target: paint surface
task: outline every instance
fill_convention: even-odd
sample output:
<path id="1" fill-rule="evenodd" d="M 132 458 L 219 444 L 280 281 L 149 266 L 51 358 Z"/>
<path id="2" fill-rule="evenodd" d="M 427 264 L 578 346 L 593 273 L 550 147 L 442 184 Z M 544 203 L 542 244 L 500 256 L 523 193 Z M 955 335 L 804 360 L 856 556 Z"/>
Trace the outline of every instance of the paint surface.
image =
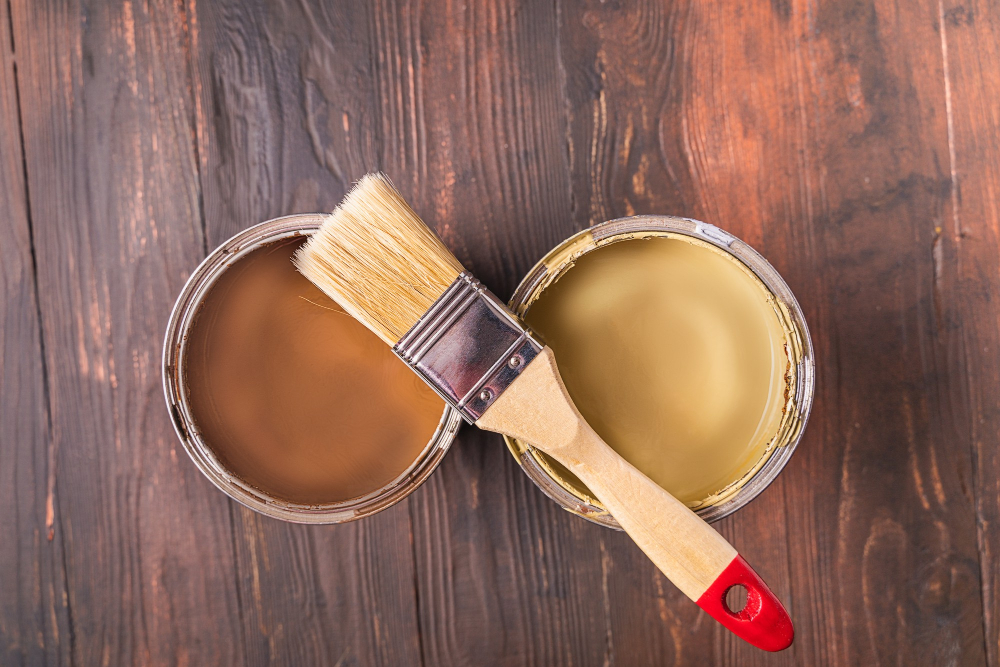
<path id="1" fill-rule="evenodd" d="M 554 351 L 565 384 L 584 417 L 611 447 L 657 483 L 686 503 L 694 504 L 740 481 L 762 460 L 781 422 L 789 379 L 789 358 L 785 345 L 786 335 L 769 290 L 738 261 L 705 244 L 669 237 L 618 241 L 584 255 L 533 302 L 524 319 Z M 568 484 L 581 484 L 558 464 L 548 464 Z"/>
<path id="2" fill-rule="evenodd" d="M 323 504 L 348 500 L 375 491 L 396 479 L 414 463 L 428 444 L 442 416 L 444 404 L 381 340 L 339 309 L 336 304 L 296 271 L 290 259 L 304 239 L 290 239 L 267 245 L 240 259 L 211 286 L 190 329 L 184 365 L 189 400 L 197 428 L 224 466 L 251 485 L 279 499 L 304 504 Z"/>

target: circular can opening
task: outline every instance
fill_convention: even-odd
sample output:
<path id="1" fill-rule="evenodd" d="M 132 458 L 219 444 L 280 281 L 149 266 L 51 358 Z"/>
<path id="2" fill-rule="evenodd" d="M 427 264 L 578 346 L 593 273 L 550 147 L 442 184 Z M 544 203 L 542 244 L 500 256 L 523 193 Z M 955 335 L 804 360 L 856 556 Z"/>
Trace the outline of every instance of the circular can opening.
<path id="1" fill-rule="evenodd" d="M 584 416 L 612 447 L 708 521 L 715 521 L 746 505 L 778 475 L 800 440 L 812 405 L 815 377 L 813 348 L 804 316 L 788 285 L 763 257 L 737 238 L 713 226 L 693 220 L 666 216 L 637 216 L 604 222 L 572 236 L 543 257 L 521 282 L 509 305 L 554 350 L 567 387 Z M 717 483 L 710 475 L 700 482 L 691 475 L 690 460 L 708 469 L 730 460 L 718 445 L 727 431 L 712 420 L 716 410 L 733 402 L 732 387 L 724 386 L 717 392 L 706 378 L 720 377 L 729 382 L 747 377 L 744 331 L 718 343 L 713 334 L 717 322 L 741 321 L 723 308 L 701 308 L 698 300 L 707 288 L 703 276 L 685 285 L 685 275 L 659 271 L 656 265 L 628 264 L 632 251 L 647 257 L 641 261 L 654 262 L 663 253 L 664 261 L 722 266 L 756 291 L 756 307 L 773 321 L 760 372 L 755 371 L 767 395 L 758 421 L 743 419 L 740 433 L 754 434 L 730 471 L 721 467 Z M 568 471 L 526 443 L 505 436 L 509 449 L 528 476 L 552 499 L 571 512 L 608 527 L 620 527 L 598 499 Z M 655 461 L 657 443 L 645 451 L 629 451 L 630 442 L 655 442 L 660 433 L 680 427 L 669 421 L 650 421 L 649 414 L 668 420 L 674 407 L 661 402 L 668 395 L 681 406 L 672 413 L 690 421 L 683 427 L 696 434 L 709 433 L 716 443 L 711 465 L 701 463 L 694 448 L 682 462 L 689 467 Z M 635 291 L 607 289 L 608 272 L 624 266 L 636 285 L 656 284 L 657 276 L 672 298 L 691 301 L 689 321 L 652 319 L 632 302 Z M 666 369 L 620 353 L 606 342 L 632 338 L 642 339 L 647 350 L 672 343 L 691 353 L 667 355 Z M 677 366 L 698 355 L 713 373 L 699 373 Z M 562 332 L 551 313 L 566 315 L 567 324 Z M 701 382 L 698 387 L 672 381 L 679 376 Z M 681 307 L 672 302 L 658 307 L 657 315 Z M 651 425 L 644 431 L 635 431 L 634 424 L 645 421 Z M 603 379 L 627 372 L 632 375 L 605 383 Z M 554 306 L 547 295 L 556 295 L 566 303 Z M 675 243 L 669 253 L 665 240 Z M 700 422 L 690 415 L 700 411 Z M 592 372 L 580 368 L 592 364 Z"/>
<path id="2" fill-rule="evenodd" d="M 222 491 L 245 506 L 272 517 L 299 523 L 337 523 L 362 518 L 397 503 L 418 487 L 437 467 L 450 446 L 462 421 L 458 412 L 446 405 L 431 436 L 410 465 L 393 479 L 365 493 L 333 502 L 294 502 L 263 489 L 264 485 L 251 483 L 223 461 L 221 450 L 213 448 L 196 418 L 186 366 L 192 347 L 192 332 L 200 310 L 214 287 L 229 269 L 259 249 L 310 235 L 323 223 L 324 215 L 309 214 L 283 217 L 262 223 L 237 234 L 210 254 L 194 271 L 183 288 L 172 311 L 166 333 L 162 361 L 163 388 L 172 423 L 186 451 L 197 467 Z"/>

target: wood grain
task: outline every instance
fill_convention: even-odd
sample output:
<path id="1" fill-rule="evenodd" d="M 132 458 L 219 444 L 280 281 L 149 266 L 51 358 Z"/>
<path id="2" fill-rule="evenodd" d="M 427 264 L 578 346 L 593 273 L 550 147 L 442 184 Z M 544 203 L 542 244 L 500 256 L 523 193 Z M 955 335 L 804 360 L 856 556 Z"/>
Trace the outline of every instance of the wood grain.
<path id="1" fill-rule="evenodd" d="M 373 66 L 369 59 L 371 19 L 363 5 L 343 8 L 324 4 L 279 3 L 273 4 L 232 1 L 199 5 L 194 68 L 198 142 L 207 244 L 214 247 L 236 232 L 264 220 L 293 212 L 332 210 L 352 182 L 375 167 L 371 82 Z M 400 665 L 420 662 L 416 596 L 408 511 L 405 504 L 361 522 L 342 526 L 312 527 L 284 524 L 231 505 L 233 542 L 237 557 L 235 579 L 241 614 L 238 625 L 249 663 Z M 340 68 L 339 63 L 351 63 L 353 68 Z"/>
<path id="2" fill-rule="evenodd" d="M 972 664 L 982 660 L 977 553 L 968 487 L 969 458 L 953 430 L 955 402 L 947 395 L 950 365 L 935 348 L 934 304 L 944 298 L 935 268 L 934 231 L 950 198 L 950 177 L 935 166 L 947 163 L 944 98 L 938 47 L 933 4 L 896 16 L 888 5 L 859 3 L 755 5 L 736 14 L 706 2 L 662 12 L 652 4 L 631 5 L 624 11 L 594 5 L 581 12 L 578 20 L 609 39 L 580 40 L 567 61 L 593 60 L 598 88 L 591 98 L 592 113 L 577 113 L 579 145 L 590 139 L 590 155 L 581 152 L 577 199 L 590 201 L 592 218 L 658 210 L 672 201 L 650 200 L 646 193 L 680 193 L 685 212 L 739 233 L 770 257 L 801 298 L 817 342 L 820 392 L 810 431 L 784 477 L 760 500 L 721 527 L 751 562 L 761 562 L 765 580 L 789 580 L 790 610 L 799 630 L 791 654 L 774 657 L 809 664 L 877 664 L 898 659 L 908 664 Z M 643 85 L 668 82 L 638 96 L 634 88 L 651 50 L 663 52 L 666 62 Z M 765 660 L 722 635 L 717 660 L 744 663 Z M 732 22 L 754 25 L 754 30 L 729 31 Z M 784 554 L 774 549 L 775 539 L 787 542 Z M 622 202 L 609 212 L 606 201 Z"/>
<path id="3" fill-rule="evenodd" d="M 1000 19 L 995 8 L 979 3 L 963 4 L 939 2 L 936 24 L 941 55 L 939 72 L 943 81 L 943 92 L 944 128 L 947 139 L 950 188 L 932 250 L 939 289 L 935 296 L 941 312 L 936 322 L 941 333 L 936 352 L 938 363 L 952 379 L 940 391 L 941 410 L 948 416 L 946 437 L 972 444 L 971 472 L 963 469 L 958 481 L 962 492 L 974 499 L 985 651 L 988 664 L 1000 664 L 1000 605 L 997 590 L 1000 580 L 1000 473 L 1000 458 L 996 444 L 1000 429 L 1000 335 L 995 298 L 1000 286 L 996 265 L 1000 252 L 1000 92 L 1000 75 L 995 66 L 1000 58 Z M 954 580 L 946 569 L 933 578 L 924 599 L 938 608 L 944 603 L 953 603 Z"/>
<path id="4" fill-rule="evenodd" d="M 29 216 L 20 129 L 17 72 L 7 5 L 0 6 L 0 198 L 0 238 L 0 275 L 3 284 L 0 293 L 0 508 L 0 577 L 0 664 L 61 664 L 68 660 L 69 643 L 65 640 L 72 630 L 68 607 L 65 603 L 65 567 L 64 541 L 56 523 L 52 483 L 55 475 L 51 448 L 51 424 L 39 317 L 33 240 Z"/>
<path id="5" fill-rule="evenodd" d="M 44 358 L 51 410 L 50 472 L 58 543 L 44 548 L 61 550 L 64 590 L 55 589 L 58 616 L 66 615 L 68 630 L 52 636 L 46 652 L 70 664 L 235 663 L 244 661 L 240 643 L 216 641 L 230 632 L 237 613 L 226 502 L 205 485 L 179 448 L 162 405 L 156 341 L 162 337 L 171 301 L 201 250 L 190 87 L 184 49 L 188 24 L 182 6 L 136 4 L 11 2 L 31 222 L 35 249 Z"/>
<path id="6" fill-rule="evenodd" d="M 0 4 L 0 276 L 0 601 L 0 664 L 481 664 L 1000 665 L 1000 454 L 1000 10 L 986 0 L 784 0 L 736 5 L 718 0 L 502 1 L 135 0 L 14 0 Z M 747 239 L 782 272 L 802 303 L 816 343 L 819 394 L 805 438 L 783 474 L 762 496 L 718 527 L 770 584 L 797 624 L 790 651 L 764 655 L 717 627 L 666 580 L 626 537 L 563 513 L 525 478 L 496 436 L 466 428 L 427 485 L 397 507 L 355 524 L 327 527 L 288 526 L 241 509 L 210 486 L 181 452 L 160 399 L 158 360 L 167 313 L 183 281 L 207 251 L 234 233 L 272 216 L 332 208 L 355 178 L 382 168 L 462 262 L 503 298 L 536 260 L 566 236 L 594 222 L 632 213 L 669 213 L 704 219 Z"/>
<path id="7" fill-rule="evenodd" d="M 571 208 L 557 44 L 558 10 L 553 4 L 516 1 L 462 4 L 379 3 L 381 25 L 390 26 L 394 16 L 403 29 L 383 31 L 389 41 L 381 43 L 376 61 L 398 62 L 404 77 L 380 80 L 381 107 L 404 109 L 394 117 L 415 117 L 399 140 L 389 127 L 383 133 L 384 167 L 428 223 L 433 226 L 466 267 L 503 298 L 507 298 L 528 268 L 555 243 L 578 229 L 566 212 Z M 424 664 L 588 664 L 614 654 L 607 641 L 600 545 L 604 530 L 578 522 L 548 502 L 517 470 L 499 437 L 465 428 L 434 480 L 412 497 Z M 427 178 L 410 177 L 392 156 L 405 150 L 400 144 L 417 146 L 416 155 L 426 154 Z"/>

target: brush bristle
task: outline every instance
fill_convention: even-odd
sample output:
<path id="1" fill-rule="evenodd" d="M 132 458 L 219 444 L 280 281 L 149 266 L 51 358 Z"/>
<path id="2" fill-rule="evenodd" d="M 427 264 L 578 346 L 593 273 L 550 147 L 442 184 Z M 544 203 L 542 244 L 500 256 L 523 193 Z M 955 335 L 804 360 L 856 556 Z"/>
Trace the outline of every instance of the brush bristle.
<path id="1" fill-rule="evenodd" d="M 462 265 L 413 211 L 384 174 L 370 174 L 362 178 L 311 238 L 296 254 L 294 262 L 298 270 L 349 313 L 388 343 L 393 346 L 418 320 L 464 269 Z"/>

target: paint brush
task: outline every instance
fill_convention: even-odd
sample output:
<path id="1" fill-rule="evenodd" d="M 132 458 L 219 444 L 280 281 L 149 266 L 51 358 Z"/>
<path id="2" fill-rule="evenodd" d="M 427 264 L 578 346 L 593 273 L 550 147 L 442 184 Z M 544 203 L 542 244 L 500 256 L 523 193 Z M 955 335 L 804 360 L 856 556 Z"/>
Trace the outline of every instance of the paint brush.
<path id="1" fill-rule="evenodd" d="M 472 276 L 415 213 L 383 174 L 370 174 L 361 179 L 296 256 L 294 265 L 312 282 L 388 344 L 393 351 L 472 424 L 528 442 L 565 466 L 590 488 L 639 547 L 677 587 L 723 625 L 753 645 L 773 652 L 790 646 L 794 630 L 786 611 L 764 582 L 728 542 L 687 507 L 614 452 L 579 414 L 562 381 L 551 349 L 542 345 L 502 302 Z M 746 587 L 747 603 L 740 611 L 732 611 L 724 598 L 733 586 Z"/>

